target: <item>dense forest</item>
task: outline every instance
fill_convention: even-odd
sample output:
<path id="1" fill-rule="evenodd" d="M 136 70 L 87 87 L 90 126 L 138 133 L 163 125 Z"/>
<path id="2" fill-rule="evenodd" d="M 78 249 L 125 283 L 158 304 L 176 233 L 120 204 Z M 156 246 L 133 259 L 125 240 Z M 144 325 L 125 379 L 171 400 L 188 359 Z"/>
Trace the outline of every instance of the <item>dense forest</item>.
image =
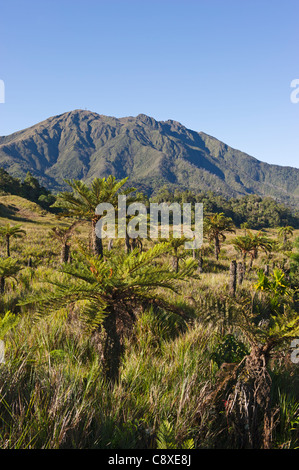
<path id="1" fill-rule="evenodd" d="M 38 203 L 41 207 L 45 209 L 50 210 L 51 205 L 55 203 L 55 196 L 47 189 L 40 185 L 39 181 L 29 172 L 27 174 L 23 181 L 19 178 L 16 178 L 10 175 L 4 168 L 0 168 L 0 194 L 7 194 L 16 195 L 27 199 L 33 202 Z"/>
<path id="2" fill-rule="evenodd" d="M 64 449 L 68 448 L 119 449 L 293 449 L 299 447 L 299 376 L 298 372 L 299 316 L 299 244 L 298 217 L 270 198 L 262 199 L 254 195 L 229 200 L 212 193 L 171 192 L 165 187 L 149 199 L 127 185 L 127 179 L 97 178 L 89 185 L 77 180 L 68 181 L 69 191 L 51 195 L 29 173 L 23 182 L 17 181 L 2 170 L 0 204 L 5 208 L 13 206 L 13 213 L 3 210 L 0 222 L 1 249 L 0 266 L 0 338 L 4 347 L 4 359 L 0 365 L 0 448 L 5 449 Z M 98 204 L 108 202 L 117 207 L 117 197 L 125 193 L 128 202 L 204 202 L 204 243 L 199 249 L 185 250 L 183 238 L 134 240 L 128 237 L 102 240 L 96 236 L 96 224 L 102 217 L 94 212 Z M 27 206 L 25 197 L 33 203 Z"/>

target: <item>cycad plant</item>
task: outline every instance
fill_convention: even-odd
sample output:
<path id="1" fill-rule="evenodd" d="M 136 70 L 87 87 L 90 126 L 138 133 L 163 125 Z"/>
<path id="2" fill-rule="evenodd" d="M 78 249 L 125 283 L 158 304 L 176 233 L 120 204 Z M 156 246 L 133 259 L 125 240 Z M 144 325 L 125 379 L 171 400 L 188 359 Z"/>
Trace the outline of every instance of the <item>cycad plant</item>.
<path id="1" fill-rule="evenodd" d="M 171 302 L 166 295 L 166 291 L 172 291 L 175 296 L 179 294 L 177 282 L 190 277 L 197 267 L 193 259 L 186 260 L 185 265 L 177 272 L 172 272 L 166 264 L 153 263 L 157 258 L 170 252 L 171 246 L 167 243 L 159 243 L 146 252 L 139 253 L 138 249 L 127 255 L 109 256 L 105 260 L 100 256 L 96 257 L 85 248 L 81 247 L 83 259 L 63 267 L 63 278 L 58 276 L 48 280 L 53 289 L 37 296 L 22 303 L 28 304 L 39 302 L 43 312 L 45 308 L 56 310 L 66 306 L 77 306 L 85 323 L 96 335 L 103 366 L 106 377 L 112 380 L 117 379 L 120 362 L 123 351 L 124 339 L 131 331 L 137 315 L 144 308 L 152 307 L 163 309 L 188 318 L 188 312 L 192 313 L 192 308 L 175 301 Z"/>
<path id="2" fill-rule="evenodd" d="M 26 231 L 21 228 L 21 225 L 17 224 L 18 225 L 13 226 L 8 223 L 5 225 L 0 227 L 0 234 L 4 239 L 6 243 L 7 258 L 8 257 L 10 257 L 10 239 L 13 238 L 20 238 L 26 234 Z"/>

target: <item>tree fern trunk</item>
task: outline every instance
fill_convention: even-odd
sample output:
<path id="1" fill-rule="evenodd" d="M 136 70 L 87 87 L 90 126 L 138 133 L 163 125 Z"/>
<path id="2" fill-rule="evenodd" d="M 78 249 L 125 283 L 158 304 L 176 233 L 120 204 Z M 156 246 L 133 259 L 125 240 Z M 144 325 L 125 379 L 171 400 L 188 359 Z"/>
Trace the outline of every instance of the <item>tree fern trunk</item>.
<path id="1" fill-rule="evenodd" d="M 130 253 L 131 250 L 130 239 L 128 234 L 126 230 L 125 243 L 125 251 L 127 254 Z"/>
<path id="2" fill-rule="evenodd" d="M 230 273 L 229 286 L 229 290 L 230 296 L 234 297 L 236 292 L 237 274 L 237 265 L 235 260 L 233 260 L 230 265 Z"/>
<path id="3" fill-rule="evenodd" d="M 95 228 L 96 228 L 96 226 L 97 220 L 93 219 L 92 221 L 91 240 L 91 247 L 93 251 L 95 256 L 103 256 L 103 248 L 102 239 L 97 236 Z"/>
<path id="4" fill-rule="evenodd" d="M 251 257 L 250 255 L 250 260 L 248 270 L 249 273 L 251 270 L 253 265 L 254 255 L 252 255 Z"/>
<path id="5" fill-rule="evenodd" d="M 70 245 L 66 243 L 64 243 L 62 247 L 61 254 L 61 264 L 69 262 L 70 252 Z"/>
<path id="6" fill-rule="evenodd" d="M 198 255 L 197 251 L 194 248 L 193 250 L 193 259 L 198 260 L 198 273 L 202 274 L 201 273 L 203 272 L 203 268 L 202 267 L 203 261 L 202 256 L 200 251 Z"/>
<path id="7" fill-rule="evenodd" d="M 217 262 L 219 258 L 220 246 L 219 239 L 216 235 L 215 240 L 215 255 Z"/>
<path id="8" fill-rule="evenodd" d="M 105 377 L 113 382 L 117 381 L 119 373 L 120 362 L 123 349 L 120 336 L 118 332 L 117 325 L 117 316 L 116 312 L 112 310 L 108 314 L 100 330 L 99 335 L 99 348 L 100 356 Z"/>
<path id="9" fill-rule="evenodd" d="M 2 276 L 0 278 L 0 293 L 3 294 L 4 294 L 5 290 L 5 278 L 6 277 Z"/>
<path id="10" fill-rule="evenodd" d="M 240 261 L 237 266 L 237 281 L 239 285 L 242 285 L 244 277 L 244 263 Z"/>
<path id="11" fill-rule="evenodd" d="M 269 265 L 267 264 L 265 264 L 264 269 L 264 273 L 267 277 L 268 276 L 270 272 Z"/>
<path id="12" fill-rule="evenodd" d="M 174 254 L 172 262 L 173 270 L 177 273 L 178 273 L 179 267 L 179 261 L 177 249 L 175 247 L 174 252 Z"/>
<path id="13" fill-rule="evenodd" d="M 113 239 L 110 239 L 108 243 L 108 252 L 110 252 L 112 250 L 113 246 Z"/>
<path id="14" fill-rule="evenodd" d="M 200 274 L 203 273 L 203 260 L 201 254 L 199 255 L 198 264 L 198 271 Z"/>
<path id="15" fill-rule="evenodd" d="M 7 253 L 7 257 L 10 257 L 10 238 L 7 234 L 6 237 L 6 245 Z"/>

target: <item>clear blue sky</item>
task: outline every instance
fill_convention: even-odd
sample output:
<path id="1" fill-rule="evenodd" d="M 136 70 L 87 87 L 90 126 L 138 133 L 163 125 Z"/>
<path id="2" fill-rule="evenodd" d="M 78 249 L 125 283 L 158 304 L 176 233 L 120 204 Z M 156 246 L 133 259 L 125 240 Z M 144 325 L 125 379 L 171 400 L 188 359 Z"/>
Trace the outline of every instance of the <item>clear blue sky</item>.
<path id="1" fill-rule="evenodd" d="M 299 77 L 299 0 L 64 0 L 1 0 L 0 19 L 0 79 L 4 80 L 6 88 L 6 102 L 0 105 L 0 135 L 5 135 L 30 126 L 51 116 L 78 108 L 87 109 L 101 114 L 119 117 L 144 113 L 158 120 L 173 119 L 196 131 L 203 131 L 263 161 L 282 165 L 299 166 L 299 104 L 290 103 L 291 81 Z"/>

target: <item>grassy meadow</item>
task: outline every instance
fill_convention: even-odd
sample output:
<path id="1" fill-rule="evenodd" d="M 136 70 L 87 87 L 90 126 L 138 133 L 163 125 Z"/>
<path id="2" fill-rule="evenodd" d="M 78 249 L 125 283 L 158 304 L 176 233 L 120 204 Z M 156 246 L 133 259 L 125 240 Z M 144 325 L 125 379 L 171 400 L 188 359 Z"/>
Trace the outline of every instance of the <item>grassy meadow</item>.
<path id="1" fill-rule="evenodd" d="M 268 286 L 275 269 L 288 270 L 294 242 L 299 235 L 298 229 L 289 236 L 287 249 L 276 248 L 269 252 L 259 250 L 250 271 L 246 270 L 243 282 L 237 284 L 232 295 L 230 269 L 232 260 L 241 261 L 241 256 L 232 243 L 236 236 L 244 236 L 244 229 L 237 228 L 235 233 L 228 233 L 220 248 L 219 259 L 215 258 L 213 245 L 206 237 L 200 253 L 186 252 L 181 246 L 178 251 L 179 271 L 203 258 L 199 269 L 195 267 L 191 274 L 169 280 L 175 288 L 165 290 L 162 281 L 152 291 L 148 303 L 144 300 L 146 293 L 144 278 L 154 286 L 150 266 L 172 272 L 173 251 L 168 250 L 151 259 L 145 271 L 138 278 L 137 300 L 143 296 L 123 336 L 117 378 L 109 379 L 103 365 L 103 319 L 98 319 L 92 310 L 92 323 L 86 320 L 90 310 L 86 298 L 80 297 L 78 306 L 73 297 L 66 303 L 51 304 L 51 300 L 65 292 L 65 283 L 69 282 L 74 296 L 86 281 L 91 298 L 100 281 L 98 276 L 94 284 L 83 269 L 77 285 L 61 271 L 61 243 L 51 235 L 52 228 L 68 228 L 71 221 L 43 210 L 37 205 L 17 196 L 0 196 L 0 226 L 20 224 L 26 235 L 10 240 L 10 258 L 18 262 L 19 272 L 5 278 L 5 285 L 0 301 L 0 337 L 5 345 L 5 362 L 0 365 L 0 449 L 94 449 L 166 449 L 269 448 L 286 449 L 299 447 L 299 384 L 298 365 L 290 360 L 290 342 L 297 333 L 298 306 L 294 286 L 284 277 L 280 279 L 286 289 L 278 293 Z M 128 287 L 121 275 L 114 279 L 125 257 L 130 257 L 129 269 L 134 270 L 134 259 L 140 256 L 137 248 L 132 254 L 126 254 L 123 240 L 116 241 L 111 251 L 104 241 L 104 257 L 111 266 L 106 274 L 105 267 L 80 253 L 82 243 L 88 245 L 90 224 L 84 223 L 77 226 L 70 239 L 70 256 L 67 269 L 76 269 L 77 263 L 90 261 L 90 274 L 105 273 L 108 290 L 118 289 L 121 294 Z M 256 368 L 245 358 L 252 357 L 253 348 L 269 344 L 269 352 L 262 357 L 255 354 Z M 264 235 L 277 242 L 277 228 L 263 230 Z M 148 253 L 158 243 L 146 240 L 142 253 Z M 113 311 L 121 307 L 124 298 L 113 297 Z M 6 242 L 1 238 L 1 260 L 7 257 Z M 262 321 L 272 321 L 272 315 L 275 319 L 270 329 L 263 329 Z M 267 277 L 260 280 L 258 273 L 267 266 Z M 164 291 L 159 306 L 154 302 Z M 283 323 L 283 314 L 291 316 Z M 120 257 L 115 266 L 113 257 Z M 259 281 L 263 288 L 255 287 Z M 136 289 L 132 282 L 129 289 Z M 172 304 L 174 309 L 164 307 Z"/>

